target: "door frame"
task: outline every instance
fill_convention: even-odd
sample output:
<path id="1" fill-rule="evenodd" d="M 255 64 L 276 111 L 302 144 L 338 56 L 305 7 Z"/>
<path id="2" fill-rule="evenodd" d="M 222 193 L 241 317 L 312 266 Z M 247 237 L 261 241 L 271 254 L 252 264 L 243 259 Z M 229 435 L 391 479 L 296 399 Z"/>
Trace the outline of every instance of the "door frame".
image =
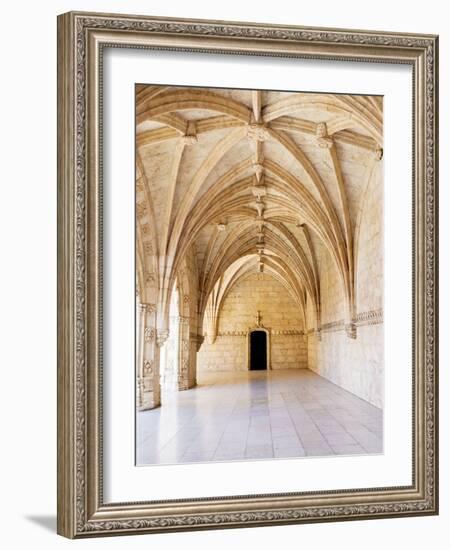
<path id="1" fill-rule="evenodd" d="M 255 327 L 248 330 L 247 335 L 247 370 L 250 371 L 251 363 L 251 333 L 258 331 L 262 331 L 266 333 L 266 361 L 267 365 L 266 370 L 272 370 L 271 363 L 271 330 L 263 327 Z"/>

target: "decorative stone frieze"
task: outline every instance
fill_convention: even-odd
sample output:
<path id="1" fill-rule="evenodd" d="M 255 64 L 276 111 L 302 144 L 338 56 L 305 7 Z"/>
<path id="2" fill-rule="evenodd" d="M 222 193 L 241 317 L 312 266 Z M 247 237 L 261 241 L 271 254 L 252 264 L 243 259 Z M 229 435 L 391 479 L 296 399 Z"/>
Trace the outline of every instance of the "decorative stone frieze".
<path id="1" fill-rule="evenodd" d="M 384 319 L 383 313 L 383 309 L 379 308 L 380 309 L 372 310 L 368 311 L 357 314 L 355 321 L 356 325 L 359 326 L 372 325 L 379 324 L 383 323 Z"/>
<path id="2" fill-rule="evenodd" d="M 218 332 L 217 336 L 224 337 L 244 337 L 247 335 L 248 331 L 225 331 L 223 332 Z"/>
<path id="3" fill-rule="evenodd" d="M 341 320 L 331 321 L 333 322 L 323 323 L 321 326 L 321 331 L 324 332 L 328 332 L 332 331 L 343 330 L 345 326 L 345 323 L 343 319 L 339 319 Z"/>
<path id="4" fill-rule="evenodd" d="M 288 329 L 286 330 L 273 330 L 271 331 L 272 335 L 277 336 L 303 336 L 305 333 L 301 330 Z"/>
<path id="5" fill-rule="evenodd" d="M 379 308 L 379 309 L 362 312 L 357 314 L 355 318 L 352 322 L 347 323 L 342 319 L 322 324 L 320 331 L 323 332 L 333 332 L 345 330 L 348 336 L 352 338 L 356 338 L 356 331 L 357 327 L 361 326 L 383 324 L 383 309 Z M 306 334 L 312 334 L 315 329 L 309 329 Z"/>

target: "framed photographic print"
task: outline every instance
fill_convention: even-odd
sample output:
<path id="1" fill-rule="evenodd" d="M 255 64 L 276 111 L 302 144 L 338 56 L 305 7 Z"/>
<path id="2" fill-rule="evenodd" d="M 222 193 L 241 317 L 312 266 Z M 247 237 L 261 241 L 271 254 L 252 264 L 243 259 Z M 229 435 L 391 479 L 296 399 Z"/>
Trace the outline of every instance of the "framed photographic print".
<path id="1" fill-rule="evenodd" d="M 58 533 L 78 537 L 436 514 L 438 510 L 437 247 L 437 141 L 438 41 L 437 36 L 71 12 L 58 17 Z"/>

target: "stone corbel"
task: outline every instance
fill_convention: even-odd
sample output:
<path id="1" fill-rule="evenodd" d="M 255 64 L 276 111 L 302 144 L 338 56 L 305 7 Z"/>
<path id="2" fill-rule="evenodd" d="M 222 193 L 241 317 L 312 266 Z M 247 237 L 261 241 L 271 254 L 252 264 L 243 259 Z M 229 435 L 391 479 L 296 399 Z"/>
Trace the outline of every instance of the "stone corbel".
<path id="1" fill-rule="evenodd" d="M 165 343 L 167 340 L 169 336 L 169 329 L 161 329 L 163 330 L 158 330 L 156 336 L 156 342 L 158 347 L 162 347 Z"/>
<path id="2" fill-rule="evenodd" d="M 353 321 L 350 322 L 345 324 L 345 332 L 346 330 L 347 337 L 354 339 L 358 338 L 357 337 L 356 323 Z"/>
<path id="3" fill-rule="evenodd" d="M 333 145 L 333 138 L 329 136 L 327 128 L 326 123 L 318 123 L 316 127 L 316 141 L 317 145 L 321 148 L 326 148 L 330 149 Z"/>

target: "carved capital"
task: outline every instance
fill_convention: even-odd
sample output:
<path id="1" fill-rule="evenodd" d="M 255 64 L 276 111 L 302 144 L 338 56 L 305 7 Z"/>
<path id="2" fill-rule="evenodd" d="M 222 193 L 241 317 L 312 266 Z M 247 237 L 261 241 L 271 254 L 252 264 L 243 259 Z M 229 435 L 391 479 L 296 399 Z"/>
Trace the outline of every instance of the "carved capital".
<path id="1" fill-rule="evenodd" d="M 158 330 L 156 334 L 156 342 L 158 347 L 162 347 L 167 340 L 169 336 L 169 329 L 161 329 L 163 330 Z"/>
<path id="2" fill-rule="evenodd" d="M 317 145 L 321 148 L 331 148 L 333 144 L 333 139 L 328 134 L 326 123 L 318 123 L 316 127 L 316 141 Z"/>
<path id="3" fill-rule="evenodd" d="M 139 303 L 139 308 L 142 314 L 146 314 L 144 313 L 150 314 L 155 312 L 156 310 L 156 305 L 152 303 Z"/>

